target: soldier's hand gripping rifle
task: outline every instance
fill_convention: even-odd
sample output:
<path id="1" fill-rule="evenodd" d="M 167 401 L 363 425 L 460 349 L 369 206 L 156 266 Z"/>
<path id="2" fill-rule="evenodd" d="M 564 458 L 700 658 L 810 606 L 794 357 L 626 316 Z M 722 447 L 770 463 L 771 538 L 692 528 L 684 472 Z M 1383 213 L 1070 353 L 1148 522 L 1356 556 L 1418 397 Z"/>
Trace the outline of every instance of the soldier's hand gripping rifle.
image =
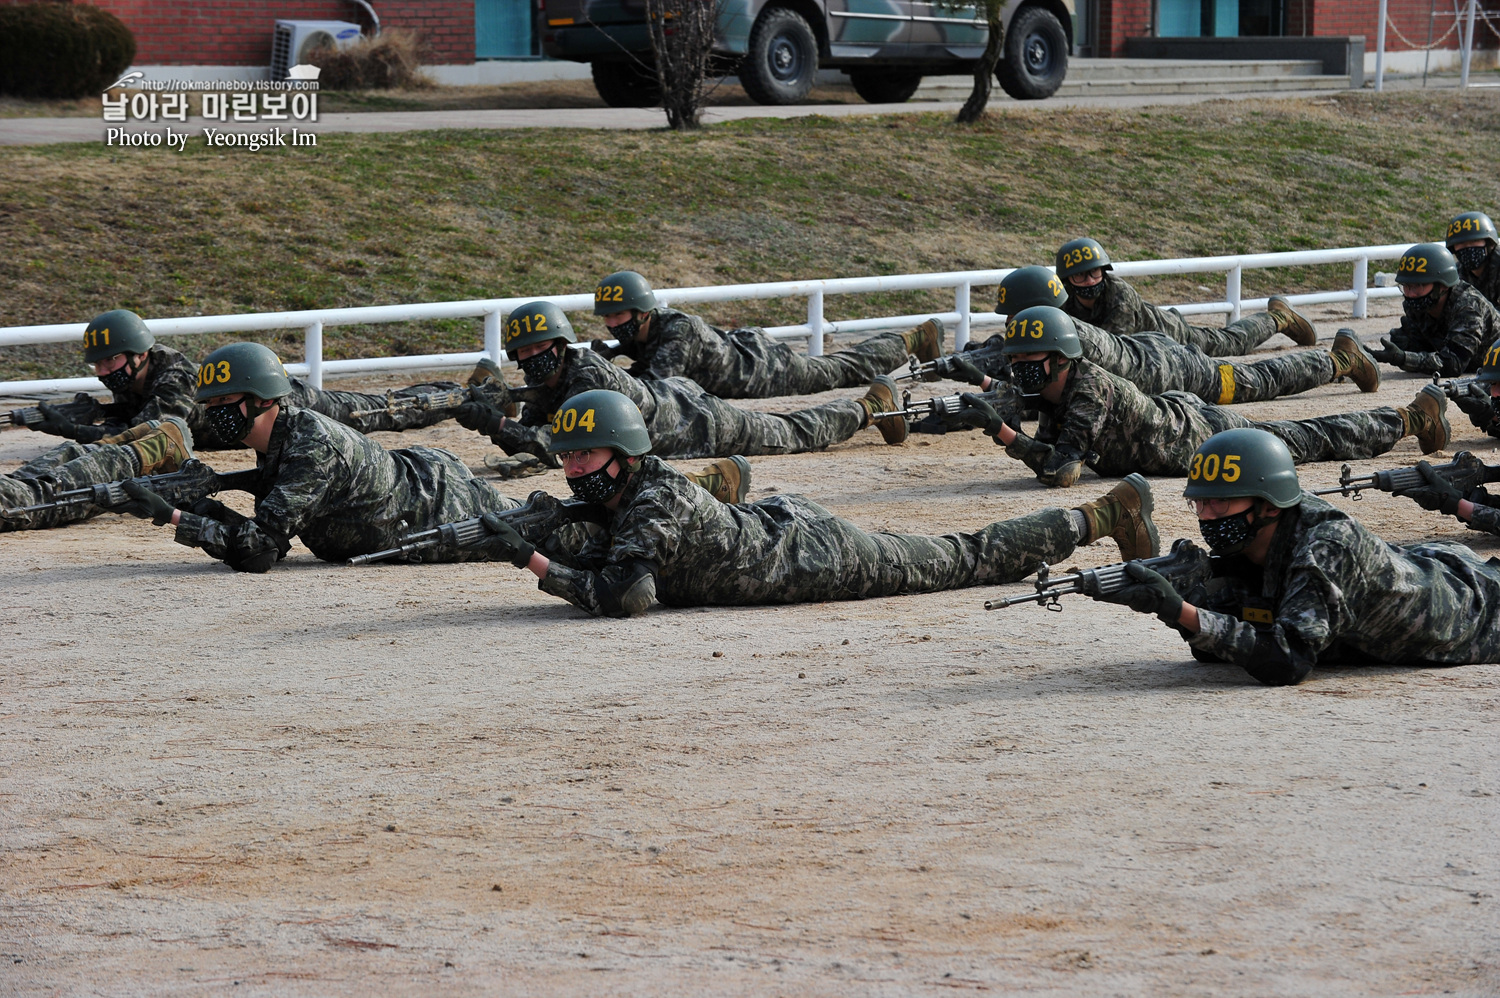
<path id="1" fill-rule="evenodd" d="M 219 474 L 198 459 L 189 459 L 175 472 L 123 480 L 54 493 L 50 501 L 29 506 L 0 509 L 0 516 L 11 518 L 66 507 L 95 505 L 111 511 L 132 501 L 124 488 L 126 482 L 134 482 L 155 493 L 174 506 L 183 507 L 222 491 L 231 490 L 250 492 L 259 480 L 261 471 L 255 469 Z"/>
<path id="2" fill-rule="evenodd" d="M 986 392 L 956 394 L 913 401 L 909 390 L 903 392 L 901 409 L 873 415 L 876 420 L 896 417 L 923 419 L 929 417 L 949 426 L 968 426 L 986 429 L 991 415 L 965 401 L 964 395 L 971 394 L 987 404 L 1004 421 L 1013 411 L 1018 419 L 1020 395 L 1009 383 L 1003 383 L 998 387 Z"/>
<path id="3" fill-rule="evenodd" d="M 1443 379 L 1438 375 L 1434 373 L 1432 383 L 1440 389 L 1449 399 L 1457 401 L 1470 394 L 1472 388 L 1476 383 L 1475 375 L 1448 379 Z"/>
<path id="4" fill-rule="evenodd" d="M 516 532 L 529 541 L 538 542 L 564 524 L 578 522 L 608 523 L 611 513 L 601 505 L 574 500 L 559 500 L 544 491 L 532 492 L 525 505 L 493 514 L 508 523 Z M 393 558 L 405 558 L 425 550 L 441 546 L 463 550 L 484 547 L 487 541 L 494 536 L 484 525 L 480 516 L 441 525 L 439 527 L 407 533 L 398 546 L 348 559 L 348 565 L 356 567 Z"/>
<path id="5" fill-rule="evenodd" d="M 897 381 L 915 380 L 930 381 L 953 379 L 978 385 L 983 382 L 974 380 L 973 371 L 983 374 L 985 368 L 1000 369 L 1004 368 L 1003 339 L 924 362 L 919 361 L 914 355 L 910 357 L 907 371 L 893 377 Z"/>
<path id="6" fill-rule="evenodd" d="M 985 610 L 1003 609 L 1023 603 L 1034 602 L 1050 610 L 1062 611 L 1061 597 L 1068 595 L 1083 595 L 1098 599 L 1118 592 L 1139 582 L 1126 571 L 1129 564 L 1140 564 L 1165 577 L 1180 595 L 1209 578 L 1211 571 L 1208 552 L 1187 539 L 1178 539 L 1168 554 L 1127 563 L 1118 563 L 1059 576 L 1052 576 L 1048 565 L 1044 563 L 1037 573 L 1034 593 L 985 602 Z"/>
<path id="7" fill-rule="evenodd" d="M 463 405 L 472 402 L 482 402 L 500 410 L 512 403 L 511 393 L 507 386 L 491 382 L 481 385 L 417 394 L 400 394 L 392 390 L 386 393 L 386 403 L 383 407 L 350 411 L 350 417 L 364 417 L 379 414 L 395 414 L 408 411 L 425 412 L 454 412 Z"/>
<path id="8" fill-rule="evenodd" d="M 1338 494 L 1361 499 L 1360 493 L 1367 488 L 1392 493 L 1424 488 L 1428 484 L 1417 467 L 1400 468 L 1376 472 L 1362 476 L 1353 476 L 1351 465 L 1343 464 L 1338 486 L 1312 491 L 1314 495 Z M 1472 452 L 1464 451 L 1456 454 L 1453 460 L 1446 464 L 1432 466 L 1432 470 L 1449 482 L 1461 493 L 1466 493 L 1480 485 L 1500 481 L 1500 466 L 1492 468 L 1487 466 Z"/>
<path id="9" fill-rule="evenodd" d="M 104 405 L 86 393 L 78 393 L 72 402 L 55 404 L 48 407 L 71 423 L 78 424 L 92 424 L 104 414 Z M 11 426 L 35 429 L 50 421 L 38 407 L 28 407 L 0 414 L 0 426 Z"/>

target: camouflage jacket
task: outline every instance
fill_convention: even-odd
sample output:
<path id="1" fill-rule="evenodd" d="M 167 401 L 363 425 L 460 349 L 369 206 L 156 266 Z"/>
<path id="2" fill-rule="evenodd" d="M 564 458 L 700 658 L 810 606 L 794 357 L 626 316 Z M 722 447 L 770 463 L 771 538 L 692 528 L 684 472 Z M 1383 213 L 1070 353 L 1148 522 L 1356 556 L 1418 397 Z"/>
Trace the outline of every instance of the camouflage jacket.
<path id="1" fill-rule="evenodd" d="M 645 457 L 625 489 L 610 525 L 586 543 L 568 567 L 554 562 L 538 587 L 594 615 L 622 615 L 615 596 L 624 581 L 648 571 L 654 578 L 654 600 L 668 606 L 773 604 L 849 597 L 839 593 L 843 558 L 834 537 L 843 532 L 818 530 L 818 522 L 836 517 L 800 496 L 778 495 L 752 504 L 730 505 L 721 502 L 656 457 Z"/>
<path id="2" fill-rule="evenodd" d="M 693 380 L 708 392 L 720 394 L 725 386 L 745 383 L 753 375 L 757 358 L 736 349 L 733 335 L 710 325 L 701 317 L 662 307 L 652 310 L 647 342 L 643 343 L 621 344 L 621 352 L 635 360 L 628 372 L 633 377 L 659 379 L 683 377 Z"/>
<path id="3" fill-rule="evenodd" d="M 387 451 L 367 436 L 313 411 L 284 407 L 275 421 L 266 453 L 257 458 L 262 480 L 255 491 L 255 523 L 283 546 L 295 535 L 320 559 L 334 561 L 394 546 L 407 531 L 422 530 L 476 515 L 476 510 L 496 508 L 494 491 L 472 479 L 464 464 L 450 452 L 424 447 Z M 183 513 L 175 540 L 222 558 L 229 545 L 228 526 L 214 518 Z M 503 499 L 499 509 L 515 504 Z"/>
<path id="4" fill-rule="evenodd" d="M 115 433 L 149 420 L 160 420 L 173 415 L 184 418 L 195 433 L 202 427 L 201 408 L 195 402 L 197 383 L 197 366 L 181 353 L 158 344 L 150 348 L 147 355 L 150 363 L 144 391 L 139 394 L 132 389 L 113 393 L 113 403 L 104 406 L 103 426 Z"/>
<path id="5" fill-rule="evenodd" d="M 1465 497 L 1474 505 L 1473 514 L 1467 524 L 1472 529 L 1500 536 L 1500 496 L 1493 496 L 1482 485 L 1470 491 Z"/>
<path id="6" fill-rule="evenodd" d="M 1197 397 L 1180 391 L 1148 395 L 1124 379 L 1106 371 L 1084 358 L 1073 361 L 1073 373 L 1057 404 L 1036 400 L 1040 415 L 1035 438 L 1021 434 L 1005 449 L 1010 456 L 1024 462 L 1046 482 L 1064 466 L 1080 460 L 1104 477 L 1116 477 L 1135 472 L 1151 475 L 1186 476 L 1191 455 L 1206 438 L 1229 424 L 1214 419 L 1218 408 L 1204 403 Z"/>
<path id="7" fill-rule="evenodd" d="M 1182 316 L 1174 310 L 1161 308 L 1145 302 L 1130 284 L 1106 270 L 1103 281 L 1104 291 L 1092 306 L 1086 306 L 1074 295 L 1070 295 L 1062 309 L 1073 318 L 1090 323 L 1112 334 L 1122 336 L 1144 331 L 1168 331 L 1187 325 Z"/>
<path id="8" fill-rule="evenodd" d="M 1298 683 L 1319 660 L 1379 663 L 1440 664 L 1500 662 L 1500 628 L 1494 625 L 1500 610 L 1500 560 L 1484 561 L 1462 543 L 1430 542 L 1399 546 L 1385 542 L 1339 508 L 1305 493 L 1300 505 L 1283 511 L 1263 568 L 1240 558 L 1225 561 L 1218 577 L 1186 594 L 1186 600 L 1199 608 L 1200 632 L 1187 638 L 1190 645 L 1210 659 L 1237 663 L 1268 686 Z"/>
<path id="9" fill-rule="evenodd" d="M 1500 253 L 1492 249 L 1484 267 L 1478 275 L 1466 274 L 1463 278 L 1479 291 L 1488 302 L 1500 309 Z"/>
<path id="10" fill-rule="evenodd" d="M 699 401 L 705 393 L 701 387 L 682 377 L 643 382 L 630 376 L 625 370 L 591 350 L 569 350 L 556 388 L 530 387 L 517 395 L 527 400 L 519 419 L 506 419 L 491 440 L 509 454 L 525 452 L 546 458 L 553 416 L 569 398 L 592 389 L 609 389 L 628 396 L 641 411 L 656 452 L 664 455 L 689 456 L 705 453 L 704 446 L 715 440 L 712 412 Z"/>
<path id="11" fill-rule="evenodd" d="M 1417 321 L 1403 315 L 1400 326 L 1390 332 L 1391 341 L 1408 355 L 1402 369 L 1406 371 L 1456 377 L 1476 369 L 1482 359 L 1484 348 L 1500 337 L 1500 312 L 1473 286 L 1461 281 L 1450 290 L 1438 316 L 1422 315 Z"/>

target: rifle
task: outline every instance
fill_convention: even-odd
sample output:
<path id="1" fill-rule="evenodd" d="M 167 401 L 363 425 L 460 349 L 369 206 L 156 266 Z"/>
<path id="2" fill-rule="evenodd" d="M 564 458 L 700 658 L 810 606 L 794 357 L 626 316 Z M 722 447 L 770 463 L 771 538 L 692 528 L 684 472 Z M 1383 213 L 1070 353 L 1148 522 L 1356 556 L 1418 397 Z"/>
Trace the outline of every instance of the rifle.
<path id="1" fill-rule="evenodd" d="M 350 417 L 361 417 L 379 414 L 394 414 L 406 411 L 416 411 L 420 412 L 454 410 L 471 401 L 480 401 L 502 407 L 510 402 L 510 392 L 505 386 L 486 385 L 417 394 L 399 394 L 394 391 L 386 391 L 384 407 L 350 411 Z"/>
<path id="2" fill-rule="evenodd" d="M 951 423 L 964 410 L 965 404 L 960 394 L 944 396 L 912 401 L 910 390 L 903 391 L 902 409 L 875 414 L 873 418 L 880 419 L 897 417 L 912 418 L 922 418 L 931 417 L 944 423 Z M 1004 404 L 1018 397 L 1007 382 L 987 392 L 973 392 L 980 398 L 993 404 Z"/>
<path id="3" fill-rule="evenodd" d="M 601 505 L 574 500 L 561 501 L 540 490 L 532 493 L 524 505 L 494 514 L 507 522 L 528 541 L 537 541 L 564 524 L 578 522 L 608 523 L 612 513 Z M 434 547 L 445 546 L 461 549 L 479 547 L 487 539 L 494 536 L 482 523 L 482 516 L 439 525 L 438 527 L 405 534 L 399 546 L 349 558 L 348 565 L 356 567 L 393 558 L 408 556 Z"/>
<path id="4" fill-rule="evenodd" d="M 1126 572 L 1127 563 L 1123 562 L 1054 577 L 1045 562 L 1037 572 L 1034 593 L 988 601 L 984 605 L 986 610 L 1004 609 L 1021 603 L 1034 602 L 1049 610 L 1062 611 L 1061 596 L 1077 594 L 1093 597 L 1113 594 L 1136 582 Z M 1207 551 L 1186 539 L 1178 539 L 1168 554 L 1137 561 L 1167 578 L 1180 595 L 1211 576 L 1210 557 Z"/>
<path id="5" fill-rule="evenodd" d="M 1365 489 L 1374 489 L 1384 492 L 1397 492 L 1426 487 L 1426 482 L 1417 468 L 1411 467 L 1380 471 L 1354 478 L 1350 464 L 1343 464 L 1338 486 L 1312 491 L 1313 495 L 1337 494 L 1362 499 L 1360 492 Z M 1500 481 L 1500 466 L 1492 468 L 1487 466 L 1472 452 L 1464 451 L 1456 454 L 1453 460 L 1446 464 L 1433 466 L 1433 470 L 1464 493 L 1480 485 Z"/>
<path id="6" fill-rule="evenodd" d="M 960 357 L 982 369 L 987 365 L 995 361 L 1004 361 L 1003 341 L 987 342 L 983 345 L 974 347 L 961 352 L 937 358 L 924 363 L 913 356 L 909 358 L 907 371 L 892 378 L 897 381 L 918 379 L 930 381 L 951 377 L 953 373 L 953 359 Z"/>
<path id="7" fill-rule="evenodd" d="M 1439 375 L 1434 374 L 1432 384 L 1440 388 L 1449 399 L 1456 401 L 1469 395 L 1471 389 L 1476 383 L 1476 377 L 1471 375 L 1452 379 L 1441 379 Z"/>
<path id="8" fill-rule="evenodd" d="M 59 403 L 52 406 L 59 414 L 76 424 L 91 424 L 104 414 L 104 405 L 86 393 L 78 393 L 73 402 Z M 0 426 L 10 426 L 34 428 L 42 424 L 45 418 L 38 407 L 28 407 L 0 414 Z"/>
<path id="9" fill-rule="evenodd" d="M 131 500 L 123 487 L 127 481 L 133 481 L 155 492 L 175 506 L 191 503 L 220 491 L 231 490 L 250 492 L 261 477 L 259 468 L 221 474 L 197 459 L 188 459 L 176 472 L 139 477 L 55 493 L 50 501 L 24 507 L 0 509 L 0 517 L 13 518 L 33 513 L 74 506 L 95 505 L 109 510 Z"/>

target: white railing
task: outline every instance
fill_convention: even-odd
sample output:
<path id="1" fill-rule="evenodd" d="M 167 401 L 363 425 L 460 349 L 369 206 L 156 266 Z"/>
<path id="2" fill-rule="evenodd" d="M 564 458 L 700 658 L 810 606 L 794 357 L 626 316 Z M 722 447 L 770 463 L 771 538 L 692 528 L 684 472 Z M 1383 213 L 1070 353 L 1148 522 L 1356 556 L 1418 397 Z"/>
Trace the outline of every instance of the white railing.
<path id="1" fill-rule="evenodd" d="M 247 314 L 147 319 L 154 335 L 257 332 L 300 328 L 305 334 L 305 362 L 288 364 L 286 369 L 319 387 L 329 374 L 465 368 L 485 355 L 502 363 L 501 322 L 509 310 L 542 297 L 569 311 L 592 310 L 591 293 Z M 931 317 L 934 313 L 829 321 L 824 315 L 825 296 L 951 288 L 955 310 L 937 315 L 955 332 L 955 348 L 962 348 L 974 328 L 998 325 L 1003 318 L 994 312 L 971 312 L 970 299 L 973 287 L 995 285 L 1014 268 L 990 270 L 666 289 L 655 292 L 662 303 L 677 306 L 714 302 L 803 297 L 807 302 L 807 323 L 766 328 L 777 339 L 805 339 L 810 355 L 822 355 L 823 334 L 869 332 L 907 328 Z M 1225 299 L 1175 305 L 1182 314 L 1227 314 L 1232 322 L 1245 309 L 1264 308 L 1267 298 L 1241 298 L 1243 272 L 1247 269 L 1353 263 L 1351 288 L 1288 296 L 1294 304 L 1351 302 L 1354 318 L 1365 317 L 1368 298 L 1400 295 L 1399 288 L 1368 288 L 1369 262 L 1398 258 L 1409 244 L 1116 263 L 1113 270 L 1120 276 L 1225 273 Z M 326 327 L 458 318 L 483 319 L 483 352 L 324 361 L 323 336 Z M 86 322 L 0 328 L 0 347 L 80 341 Z M 0 394 L 13 396 L 103 390 L 95 377 L 0 382 Z"/>

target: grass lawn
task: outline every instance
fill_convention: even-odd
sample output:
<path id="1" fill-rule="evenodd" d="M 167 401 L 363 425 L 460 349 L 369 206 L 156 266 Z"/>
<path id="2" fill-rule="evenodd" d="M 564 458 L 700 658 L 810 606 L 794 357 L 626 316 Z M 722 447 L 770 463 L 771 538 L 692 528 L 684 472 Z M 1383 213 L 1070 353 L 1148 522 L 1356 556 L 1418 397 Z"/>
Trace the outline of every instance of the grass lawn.
<path id="1" fill-rule="evenodd" d="M 108 307 L 127 306 L 149 317 L 588 291 L 599 276 L 623 266 L 640 270 L 659 286 L 963 269 L 1048 262 L 1062 240 L 1092 233 L 1119 259 L 1413 241 L 1437 237 L 1448 215 L 1464 209 L 1500 209 L 1500 95 L 1352 93 L 1302 101 L 1238 102 L 1128 110 L 1007 109 L 975 127 L 955 127 L 948 115 L 744 121 L 689 134 L 556 130 L 322 136 L 317 150 L 214 151 L 194 142 L 187 153 L 111 149 L 95 144 L 0 148 L 0 325 L 82 320 Z M 330 357 L 472 348 L 481 340 L 478 321 L 328 330 L 324 342 Z M 952 307 L 948 296 L 913 293 L 827 302 L 829 318 Z M 79 373 L 71 348 L 5 349 L 7 378 Z M 797 322 L 803 303 L 749 302 L 704 310 L 721 324 Z M 1342 264 L 1334 270 L 1247 274 L 1247 296 L 1348 280 Z M 1205 296 L 1196 278 L 1141 282 L 1157 300 Z M 286 359 L 301 358 L 298 334 L 279 343 Z M 218 342 L 195 336 L 182 345 L 196 353 Z M 595 320 L 580 317 L 581 332 L 598 331 Z"/>

